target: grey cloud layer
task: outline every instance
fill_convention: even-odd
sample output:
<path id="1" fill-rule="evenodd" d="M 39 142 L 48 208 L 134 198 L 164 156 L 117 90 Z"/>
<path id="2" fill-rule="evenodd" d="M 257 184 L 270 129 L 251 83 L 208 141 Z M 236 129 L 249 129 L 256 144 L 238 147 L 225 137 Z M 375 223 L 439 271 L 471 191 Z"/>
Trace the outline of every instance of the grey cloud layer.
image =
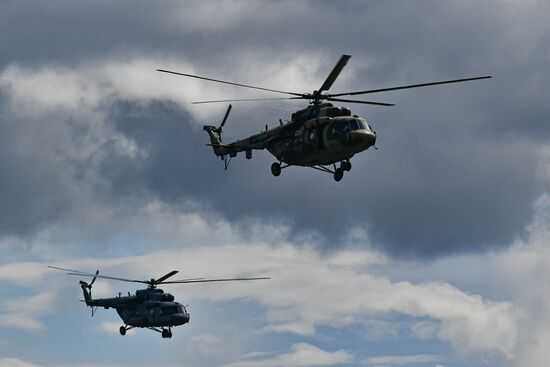
<path id="1" fill-rule="evenodd" d="M 112 97 L 96 106 L 107 123 L 99 126 L 100 143 L 90 137 L 89 115 L 68 115 L 58 112 L 39 118 L 19 114 L 8 102 L 10 90 L 3 90 L 0 129 L 2 179 L 0 183 L 2 234 L 26 235 L 73 213 L 79 192 L 66 189 L 80 184 L 93 199 L 119 203 L 138 196 L 143 202 L 156 197 L 174 205 L 187 200 L 197 201 L 238 223 L 244 216 L 283 220 L 298 234 L 311 231 L 323 234 L 327 247 L 341 246 L 340 240 L 352 227 L 365 227 L 373 243 L 395 254 L 435 255 L 509 244 L 530 219 L 533 202 L 544 191 L 537 172 L 540 155 L 550 128 L 543 117 L 550 113 L 547 101 L 549 47 L 545 45 L 547 4 L 497 6 L 463 2 L 443 3 L 433 1 L 418 5 L 381 2 L 349 2 L 346 7 L 337 7 L 331 2 L 299 3 L 232 3 L 239 11 L 204 24 L 199 21 L 207 11 L 197 2 L 177 3 L 152 11 L 145 2 L 131 7 L 102 3 L 82 7 L 66 1 L 31 5 L 18 2 L 3 2 L 0 20 L 6 51 L 0 59 L 0 65 L 49 66 L 78 71 L 82 63 L 102 63 L 121 56 L 138 59 L 149 54 L 172 56 L 183 55 L 199 68 L 219 70 L 216 77 L 244 75 L 250 75 L 235 60 L 256 53 L 290 61 L 299 54 L 324 55 L 327 72 L 342 52 L 354 55 L 334 89 L 357 89 L 490 73 L 494 74 L 494 80 L 423 90 L 377 95 L 375 99 L 399 103 L 394 109 L 353 109 L 371 120 L 379 134 L 380 151 L 366 153 L 353 160 L 354 170 L 337 186 L 330 177 L 302 169 L 289 169 L 282 177 L 272 178 L 268 172 L 272 158 L 265 152 L 258 152 L 252 161 L 236 160 L 226 173 L 204 144 L 206 140 L 185 106 L 159 101 L 139 102 Z M 228 137 L 253 132 L 264 125 L 257 120 L 287 118 L 293 108 L 285 105 L 249 107 L 237 105 L 226 129 Z M 105 137 L 114 132 L 136 143 L 145 155 L 121 154 L 116 142 Z M 87 156 L 66 156 L 67 138 L 82 142 L 82 149 L 94 152 Z M 192 20 L 186 12 L 196 12 L 194 28 L 186 24 Z M 260 68 L 257 58 L 245 66 Z M 25 151 L 22 139 L 33 147 Z M 182 90 L 188 81 L 181 79 Z M 238 110 L 254 111 L 245 115 Z"/>

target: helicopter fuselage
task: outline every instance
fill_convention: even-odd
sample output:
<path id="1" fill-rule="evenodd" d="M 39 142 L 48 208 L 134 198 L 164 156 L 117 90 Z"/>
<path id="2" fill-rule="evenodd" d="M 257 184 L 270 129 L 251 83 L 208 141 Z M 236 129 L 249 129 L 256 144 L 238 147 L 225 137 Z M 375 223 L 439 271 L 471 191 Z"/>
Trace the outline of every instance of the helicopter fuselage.
<path id="1" fill-rule="evenodd" d="M 347 108 L 335 107 L 329 103 L 324 103 L 319 105 L 310 106 L 293 114 L 291 121 L 240 140 L 227 144 L 222 144 L 218 135 L 207 126 L 205 130 L 209 133 L 214 152 L 219 156 L 235 156 L 239 152 L 245 151 L 247 159 L 252 157 L 252 150 L 266 149 L 280 161 L 288 165 L 307 166 L 326 165 L 348 160 L 355 154 L 365 150 L 374 145 L 376 141 L 376 134 L 364 119 L 356 115 L 351 115 L 351 111 Z"/>
<path id="2" fill-rule="evenodd" d="M 189 322 L 190 316 L 185 307 L 179 303 L 174 301 L 174 297 L 169 293 L 164 293 L 162 289 L 152 288 L 137 290 L 135 295 L 121 296 L 109 298 L 101 298 L 93 299 L 90 297 L 85 285 L 83 287 L 86 304 L 91 307 L 114 308 L 117 312 L 125 324 L 134 327 L 169 327 L 182 325 Z"/>
<path id="3" fill-rule="evenodd" d="M 364 120 L 357 117 L 322 117 L 306 121 L 301 128 L 296 129 L 295 133 L 284 141 L 278 142 L 269 145 L 265 148 L 280 161 L 289 165 L 304 166 L 327 165 L 350 159 L 354 155 L 373 146 L 376 140 L 376 135 L 368 126 Z"/>

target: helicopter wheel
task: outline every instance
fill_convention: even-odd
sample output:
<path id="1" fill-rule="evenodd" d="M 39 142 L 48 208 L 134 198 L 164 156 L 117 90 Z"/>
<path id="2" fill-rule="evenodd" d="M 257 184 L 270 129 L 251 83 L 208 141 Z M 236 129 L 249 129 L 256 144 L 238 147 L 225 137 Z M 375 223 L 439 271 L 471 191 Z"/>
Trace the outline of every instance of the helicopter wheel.
<path id="1" fill-rule="evenodd" d="M 168 330 L 168 338 L 172 338 L 172 334 L 171 330 Z"/>
<path id="2" fill-rule="evenodd" d="M 165 329 L 163 329 L 162 332 L 162 338 L 169 338 L 169 330 Z"/>
<path id="3" fill-rule="evenodd" d="M 277 177 L 278 176 L 281 174 L 281 167 L 280 163 L 276 162 L 271 165 L 271 171 L 273 175 Z"/>
<path id="4" fill-rule="evenodd" d="M 343 178 L 344 173 L 344 169 L 343 168 L 339 168 L 335 170 L 334 175 L 334 180 L 338 182 Z"/>
<path id="5" fill-rule="evenodd" d="M 341 169 L 346 170 L 344 171 L 349 171 L 351 170 L 352 166 L 351 162 L 347 161 L 343 161 L 341 164 Z"/>
<path id="6" fill-rule="evenodd" d="M 120 334 L 123 336 L 126 334 L 126 328 L 125 326 L 121 326 L 119 329 Z"/>

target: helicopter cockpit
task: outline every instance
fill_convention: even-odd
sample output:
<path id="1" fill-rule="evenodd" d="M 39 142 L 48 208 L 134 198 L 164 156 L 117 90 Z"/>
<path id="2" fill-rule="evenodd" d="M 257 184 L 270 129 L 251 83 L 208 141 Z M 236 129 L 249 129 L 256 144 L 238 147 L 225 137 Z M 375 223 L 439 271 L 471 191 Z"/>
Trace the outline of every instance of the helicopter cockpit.
<path id="1" fill-rule="evenodd" d="M 346 119 L 336 120 L 332 123 L 331 137 L 336 138 L 342 137 L 350 131 L 357 130 L 365 130 L 370 132 L 372 130 L 366 121 L 362 118 L 356 117 L 358 118 L 354 118 Z"/>
<path id="2" fill-rule="evenodd" d="M 163 304 L 160 307 L 160 314 L 163 315 L 185 314 L 187 314 L 186 307 L 176 302 L 173 303 Z"/>

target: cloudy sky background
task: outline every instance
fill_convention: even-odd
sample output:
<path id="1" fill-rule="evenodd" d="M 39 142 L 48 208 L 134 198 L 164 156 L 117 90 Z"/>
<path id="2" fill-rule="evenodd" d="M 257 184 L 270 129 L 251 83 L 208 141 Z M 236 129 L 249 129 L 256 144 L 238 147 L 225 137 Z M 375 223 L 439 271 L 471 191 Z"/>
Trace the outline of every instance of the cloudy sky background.
<path id="1" fill-rule="evenodd" d="M 7 0 L 0 3 L 0 313 L 0 366 L 130 366 L 333 366 L 543 366 L 550 356 L 545 348 L 550 342 L 550 251 L 546 242 L 550 235 L 550 170 L 548 86 L 550 82 L 550 3 L 544 1 L 294 2 L 199 1 L 195 2 L 31 2 Z M 274 159 L 266 152 L 254 152 L 254 160 L 235 159 L 227 172 L 211 152 L 201 125 L 220 121 L 227 105 L 190 105 L 194 100 L 273 96 L 259 92 L 165 75 L 154 71 L 163 68 L 290 91 L 309 92 L 319 87 L 341 54 L 353 56 L 331 90 L 337 92 L 491 74 L 494 79 L 454 85 L 376 94 L 370 99 L 395 103 L 397 107 L 351 106 L 354 112 L 367 118 L 377 131 L 379 149 L 354 157 L 352 171 L 338 184 L 328 175 L 302 168 L 289 168 L 275 179 L 268 168 Z M 270 282 L 223 285 L 192 285 L 168 290 L 190 307 L 191 324 L 175 329 L 171 341 L 143 329 L 121 338 L 117 331 L 120 321 L 114 312 L 100 311 L 92 318 L 80 302 L 79 280 L 45 269 L 50 264 L 136 278 L 155 277 L 177 268 L 183 277 L 272 275 Z M 235 103 L 224 133 L 227 140 L 256 132 L 304 106 L 302 102 Z M 96 282 L 94 296 L 108 296 L 134 289 L 131 285 Z"/>

